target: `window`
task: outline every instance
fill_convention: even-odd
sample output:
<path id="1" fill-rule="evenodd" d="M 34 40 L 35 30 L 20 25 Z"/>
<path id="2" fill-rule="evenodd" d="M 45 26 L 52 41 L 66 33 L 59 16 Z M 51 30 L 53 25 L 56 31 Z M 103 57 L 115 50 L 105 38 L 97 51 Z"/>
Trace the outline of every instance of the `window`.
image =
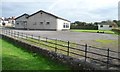
<path id="1" fill-rule="evenodd" d="M 103 27 L 103 25 L 100 25 L 100 27 Z"/>
<path id="2" fill-rule="evenodd" d="M 66 23 L 66 28 L 69 28 L 69 24 Z"/>
<path id="3" fill-rule="evenodd" d="M 69 28 L 69 24 L 68 23 L 64 23 L 63 26 L 63 28 Z"/>
<path id="4" fill-rule="evenodd" d="M 12 19 L 12 24 L 14 24 L 14 21 Z"/>
<path id="5" fill-rule="evenodd" d="M 65 24 L 64 23 L 63 28 L 66 28 Z"/>
<path id="6" fill-rule="evenodd" d="M 113 26 L 109 25 L 110 28 Z"/>
<path id="7" fill-rule="evenodd" d="M 47 25 L 51 23 L 49 22 L 46 23 Z"/>
<path id="8" fill-rule="evenodd" d="M 43 24 L 43 22 L 40 22 L 40 24 Z"/>
<path id="9" fill-rule="evenodd" d="M 16 24 L 19 25 L 19 23 Z"/>

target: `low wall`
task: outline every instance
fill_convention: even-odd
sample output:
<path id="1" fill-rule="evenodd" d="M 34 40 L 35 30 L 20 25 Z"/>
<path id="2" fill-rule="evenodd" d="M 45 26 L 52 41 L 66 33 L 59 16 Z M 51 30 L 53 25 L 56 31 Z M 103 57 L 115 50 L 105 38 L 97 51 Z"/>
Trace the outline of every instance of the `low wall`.
<path id="1" fill-rule="evenodd" d="M 54 53 L 56 52 L 46 50 L 36 46 L 31 45 L 27 43 L 23 42 L 19 40 L 17 40 L 13 38 L 3 35 L 2 36 L 3 39 L 13 43 L 13 44 L 18 45 L 28 50 L 29 51 L 36 53 L 41 54 L 49 58 L 54 61 L 59 61 L 57 62 L 62 63 L 67 65 L 73 70 L 94 70 L 98 69 L 97 70 L 101 68 L 99 67 L 98 67 L 95 65 L 88 62 L 86 62 L 83 60 L 82 60 L 75 58 L 65 55 Z"/>

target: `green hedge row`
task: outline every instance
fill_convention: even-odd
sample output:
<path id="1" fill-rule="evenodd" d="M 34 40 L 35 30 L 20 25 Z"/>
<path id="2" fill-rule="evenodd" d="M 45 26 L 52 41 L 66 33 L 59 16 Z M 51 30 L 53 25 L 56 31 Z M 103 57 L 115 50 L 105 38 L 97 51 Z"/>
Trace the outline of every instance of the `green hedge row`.
<path id="1" fill-rule="evenodd" d="M 98 30 L 98 26 L 71 26 L 71 29 L 80 29 L 93 30 Z"/>

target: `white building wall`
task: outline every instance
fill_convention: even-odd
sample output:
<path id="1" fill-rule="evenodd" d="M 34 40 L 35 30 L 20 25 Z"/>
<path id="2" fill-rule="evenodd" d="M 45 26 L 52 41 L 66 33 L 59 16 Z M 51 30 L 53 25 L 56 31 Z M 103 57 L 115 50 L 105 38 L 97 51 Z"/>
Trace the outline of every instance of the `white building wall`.
<path id="1" fill-rule="evenodd" d="M 70 23 L 70 22 L 60 19 L 57 19 L 57 29 L 58 31 L 63 30 L 69 30 L 70 28 Z M 69 25 L 69 27 L 68 28 L 64 28 L 64 24 L 65 24 Z"/>
<path id="2" fill-rule="evenodd" d="M 0 26 L 3 26 L 2 23 L 4 21 L 0 20 Z"/>
<path id="3" fill-rule="evenodd" d="M 52 16 L 42 12 L 41 12 L 39 13 L 38 13 L 28 18 L 28 29 L 46 29 L 47 30 L 51 29 L 55 30 L 57 27 L 57 22 L 56 18 Z M 43 22 L 43 24 L 39 23 L 42 22 Z M 47 24 L 48 21 L 50 24 Z M 42 13 L 42 14 L 41 15 L 41 13 Z"/>
<path id="4" fill-rule="evenodd" d="M 103 27 L 99 27 L 102 25 L 98 25 L 98 29 L 101 30 L 111 30 L 113 28 L 108 26 L 110 25 L 103 25 Z"/>
<path id="5" fill-rule="evenodd" d="M 15 28 L 26 28 L 26 26 L 24 22 L 25 21 L 27 21 L 26 17 L 24 16 L 21 17 L 15 20 Z M 18 24 L 17 25 L 17 23 L 18 23 Z"/>

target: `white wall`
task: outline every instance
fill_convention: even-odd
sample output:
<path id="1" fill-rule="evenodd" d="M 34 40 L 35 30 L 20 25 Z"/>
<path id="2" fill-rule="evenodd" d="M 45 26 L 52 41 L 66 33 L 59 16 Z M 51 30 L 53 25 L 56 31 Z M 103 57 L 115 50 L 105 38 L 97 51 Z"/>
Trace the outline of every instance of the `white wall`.
<path id="1" fill-rule="evenodd" d="M 28 29 L 56 29 L 57 28 L 57 21 L 56 18 L 43 12 L 38 13 L 28 18 Z M 50 22 L 50 24 L 46 24 L 47 22 Z M 43 24 L 40 24 L 40 22 L 43 22 Z M 42 14 L 41 14 L 42 13 Z M 36 24 L 35 23 L 36 23 Z M 35 25 L 34 24 L 35 24 Z"/>
<path id="2" fill-rule="evenodd" d="M 2 23 L 4 21 L 0 20 L 0 26 L 3 26 Z"/>
<path id="3" fill-rule="evenodd" d="M 13 27 L 13 24 L 9 23 L 7 22 L 9 21 L 0 21 L 0 26 L 3 26 L 2 22 L 3 23 L 4 22 L 5 23 L 5 27 Z"/>
<path id="4" fill-rule="evenodd" d="M 108 26 L 110 25 L 103 25 L 103 27 L 99 27 L 102 25 L 98 25 L 98 29 L 101 30 L 111 30 L 113 28 Z"/>
<path id="5" fill-rule="evenodd" d="M 60 19 L 57 19 L 57 30 L 59 31 L 64 29 L 69 30 L 70 29 L 70 22 Z M 67 28 L 65 28 L 63 27 L 64 23 L 69 25 L 69 27 Z"/>
<path id="6" fill-rule="evenodd" d="M 26 17 L 24 16 L 21 17 L 15 20 L 15 28 L 25 28 L 26 27 L 23 21 L 27 21 Z M 17 24 L 18 23 L 20 24 Z"/>

